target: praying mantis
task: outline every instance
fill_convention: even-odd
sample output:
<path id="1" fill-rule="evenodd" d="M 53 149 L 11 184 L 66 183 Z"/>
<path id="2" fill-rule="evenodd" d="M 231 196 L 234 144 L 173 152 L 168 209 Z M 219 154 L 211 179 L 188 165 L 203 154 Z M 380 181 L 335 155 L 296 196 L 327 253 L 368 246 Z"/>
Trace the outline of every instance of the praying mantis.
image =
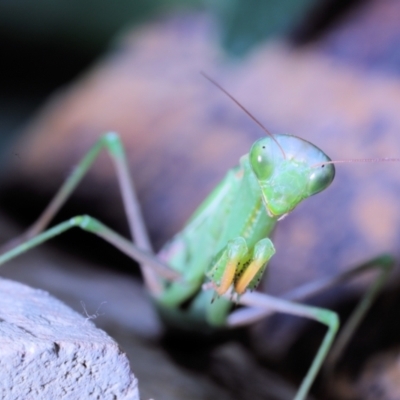
<path id="1" fill-rule="evenodd" d="M 110 132 L 101 137 L 83 158 L 36 222 L 20 237 L 6 244 L 0 256 L 0 265 L 26 251 L 74 227 L 96 234 L 139 262 L 145 284 L 163 320 L 171 326 L 185 330 L 211 332 L 215 330 L 249 324 L 275 312 L 287 313 L 315 320 L 328 328 L 314 359 L 293 400 L 304 400 L 325 360 L 328 368 L 333 368 L 372 301 L 384 284 L 395 262 L 390 256 L 382 255 L 342 274 L 312 282 L 290 292 L 279 299 L 263 293 L 254 292 L 275 252 L 270 236 L 276 224 L 304 200 L 328 188 L 335 176 L 335 163 L 321 150 L 309 142 L 292 135 L 270 134 L 267 130 L 267 136 L 256 141 L 247 154 L 240 159 L 240 164 L 229 171 L 221 182 L 203 202 L 181 231 L 170 240 L 156 256 L 153 251 L 141 213 L 135 190 L 130 176 L 123 146 L 117 134 Z M 109 153 L 114 163 L 133 242 L 123 237 L 97 220 L 87 215 L 74 217 L 45 231 L 53 217 L 64 204 L 103 149 Z M 333 311 L 296 302 L 371 268 L 377 268 L 380 274 L 368 289 L 334 343 L 339 326 L 339 318 Z M 236 102 L 223 88 L 208 78 Z"/>

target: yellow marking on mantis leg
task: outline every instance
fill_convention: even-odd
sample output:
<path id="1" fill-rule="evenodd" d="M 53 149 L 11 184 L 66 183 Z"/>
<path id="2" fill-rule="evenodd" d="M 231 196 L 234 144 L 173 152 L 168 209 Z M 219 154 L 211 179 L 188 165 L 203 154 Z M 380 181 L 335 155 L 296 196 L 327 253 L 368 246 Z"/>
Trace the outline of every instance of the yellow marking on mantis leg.
<path id="1" fill-rule="evenodd" d="M 226 266 L 220 282 L 219 286 L 216 286 L 215 290 L 219 296 L 222 296 L 229 288 L 231 286 L 234 279 L 236 273 L 237 263 L 236 261 L 229 261 Z"/>
<path id="2" fill-rule="evenodd" d="M 238 279 L 235 283 L 235 290 L 239 295 L 244 293 L 253 279 L 263 266 L 266 262 L 258 260 L 253 260 L 255 261 L 251 262 L 243 273 Z"/>

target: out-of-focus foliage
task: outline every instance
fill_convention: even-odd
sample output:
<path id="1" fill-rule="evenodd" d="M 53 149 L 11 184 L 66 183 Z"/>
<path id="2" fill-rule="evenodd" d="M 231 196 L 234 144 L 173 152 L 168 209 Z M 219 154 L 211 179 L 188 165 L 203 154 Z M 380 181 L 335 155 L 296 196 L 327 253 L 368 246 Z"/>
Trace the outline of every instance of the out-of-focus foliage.
<path id="1" fill-rule="evenodd" d="M 175 7 L 192 7 L 201 3 L 201 0 L 70 0 L 14 0 L 0 2 L 0 35 L 17 36 L 27 41 L 55 42 L 60 41 L 69 43 L 79 47 L 99 48 L 122 27 L 144 21 L 155 14 L 170 10 Z"/>
<path id="2" fill-rule="evenodd" d="M 17 37 L 21 40 L 49 43 L 61 42 L 81 48 L 92 49 L 99 49 L 122 27 L 145 21 L 152 16 L 178 8 L 184 8 L 189 9 L 206 5 L 211 12 L 216 15 L 220 25 L 223 45 L 231 54 L 242 55 L 254 45 L 270 36 L 285 34 L 293 30 L 304 18 L 317 2 L 316 0 L 117 0 L 113 1 L 103 0 L 71 0 L 67 1 L 57 0 L 13 0 L 0 2 L 0 37 L 4 35 Z"/>
<path id="3" fill-rule="evenodd" d="M 223 45 L 229 53 L 236 55 L 242 55 L 253 46 L 269 37 L 290 33 L 302 23 L 307 15 L 314 7 L 318 3 L 322 3 L 315 0 L 206 0 L 209 6 L 215 13 L 220 21 L 222 40 Z"/>

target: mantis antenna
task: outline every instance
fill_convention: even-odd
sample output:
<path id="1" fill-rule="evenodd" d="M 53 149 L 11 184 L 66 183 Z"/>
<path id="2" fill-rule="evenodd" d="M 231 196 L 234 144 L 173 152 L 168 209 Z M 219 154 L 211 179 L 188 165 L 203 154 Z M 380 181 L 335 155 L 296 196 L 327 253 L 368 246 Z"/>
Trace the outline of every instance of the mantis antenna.
<path id="1" fill-rule="evenodd" d="M 262 129 L 266 134 L 272 138 L 272 139 L 277 145 L 281 151 L 283 155 L 284 159 L 286 159 L 286 155 L 282 147 L 271 132 L 266 129 L 261 122 L 257 119 L 237 100 L 219 84 L 202 71 L 201 70 L 201 75 L 217 87 L 233 101 Z"/>
<path id="2" fill-rule="evenodd" d="M 312 168 L 315 168 L 321 166 L 323 167 L 328 164 L 332 164 L 351 163 L 365 163 L 386 162 L 400 162 L 400 158 L 365 158 L 363 159 L 345 159 L 333 160 L 326 162 L 322 162 L 312 165 Z"/>

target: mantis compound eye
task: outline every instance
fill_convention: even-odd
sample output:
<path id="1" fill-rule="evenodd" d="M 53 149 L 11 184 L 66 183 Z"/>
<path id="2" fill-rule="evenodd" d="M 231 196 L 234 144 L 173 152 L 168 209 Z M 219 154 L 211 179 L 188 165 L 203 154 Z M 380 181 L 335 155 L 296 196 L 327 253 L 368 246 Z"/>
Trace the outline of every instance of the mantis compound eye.
<path id="1" fill-rule="evenodd" d="M 275 161 L 277 157 L 282 157 L 280 150 L 275 143 L 271 143 L 271 138 L 262 138 L 254 143 L 250 151 L 249 156 L 250 163 L 254 172 L 256 176 L 259 180 L 263 180 L 267 179 L 272 175 L 275 165 Z"/>
<path id="2" fill-rule="evenodd" d="M 309 196 L 316 194 L 327 188 L 333 180 L 335 175 L 335 168 L 333 164 L 322 164 L 313 168 L 309 178 L 308 188 L 307 192 Z"/>

